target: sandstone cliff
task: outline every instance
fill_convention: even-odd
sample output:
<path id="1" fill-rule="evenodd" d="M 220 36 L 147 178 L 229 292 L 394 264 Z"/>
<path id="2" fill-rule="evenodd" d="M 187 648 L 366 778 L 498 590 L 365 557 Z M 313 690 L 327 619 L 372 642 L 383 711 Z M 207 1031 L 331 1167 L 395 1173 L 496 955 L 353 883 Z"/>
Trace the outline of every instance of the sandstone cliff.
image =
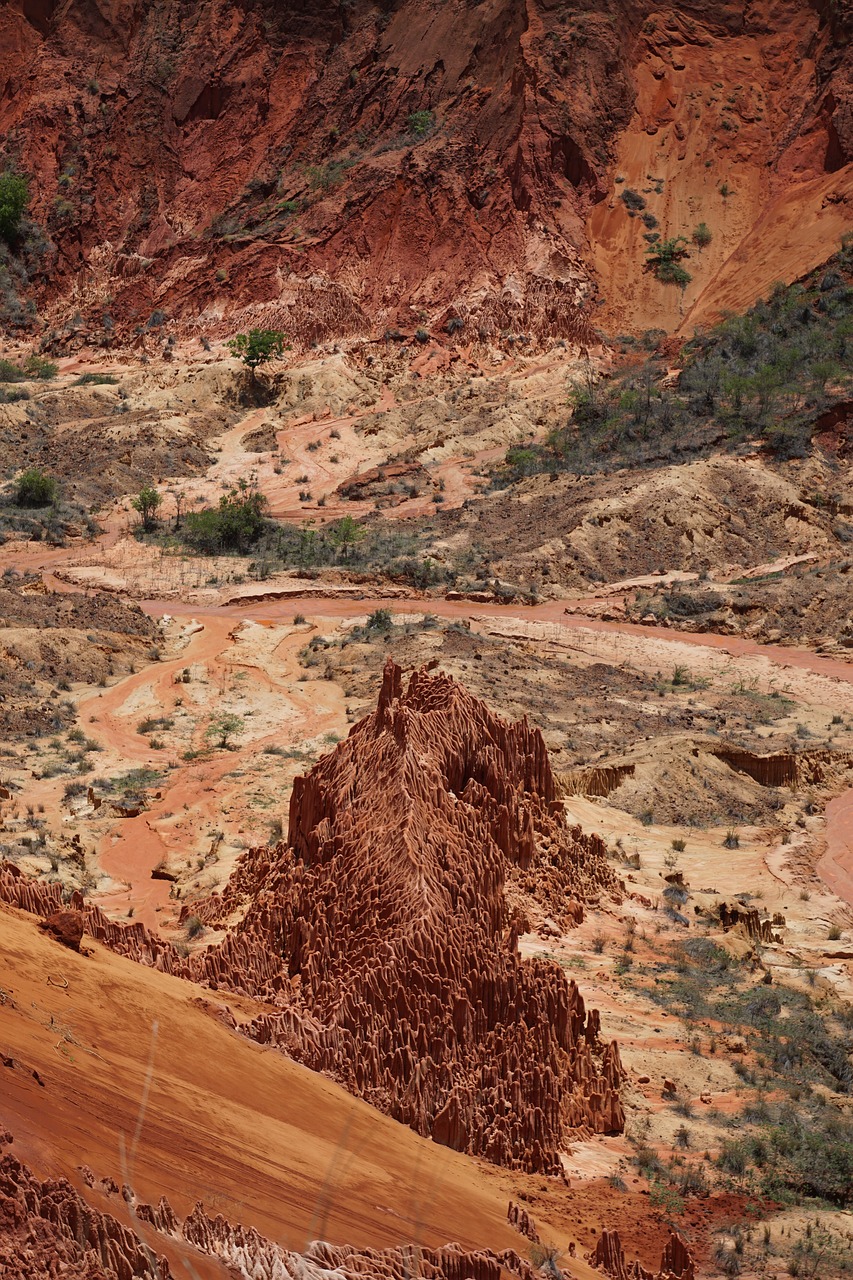
<path id="1" fill-rule="evenodd" d="M 549 0 L 449 0 L 339 0 L 335 3 L 207 0 L 189 7 L 180 0 L 9 0 L 0 13 L 0 133 L 5 157 L 33 174 L 34 216 L 49 238 L 32 257 L 33 288 L 52 323 L 76 322 L 54 341 L 103 341 L 173 320 L 183 331 L 226 332 L 255 323 L 284 326 L 304 345 L 331 336 L 460 326 L 463 339 L 517 337 L 591 344 L 599 323 L 676 327 L 685 311 L 678 289 L 662 289 L 643 272 L 643 221 L 628 216 L 619 180 L 644 191 L 664 235 L 684 232 L 701 219 L 713 224 L 714 245 L 693 257 L 687 307 L 695 317 L 751 301 L 766 282 L 800 273 L 832 252 L 839 228 L 850 224 L 853 141 L 849 6 L 806 0 L 708 6 L 684 0 L 662 11 L 645 0 L 599 0 L 571 12 Z"/>

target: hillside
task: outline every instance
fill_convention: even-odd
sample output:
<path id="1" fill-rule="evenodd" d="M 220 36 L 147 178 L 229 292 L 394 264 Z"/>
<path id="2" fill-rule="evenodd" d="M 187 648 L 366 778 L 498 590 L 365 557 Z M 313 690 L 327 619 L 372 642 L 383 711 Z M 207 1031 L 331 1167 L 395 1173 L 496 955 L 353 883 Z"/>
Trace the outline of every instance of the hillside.
<path id="1" fill-rule="evenodd" d="M 55 345 L 109 344 L 142 329 L 213 335 L 261 323 L 288 329 L 298 343 L 461 322 L 464 340 L 569 338 L 590 345 L 596 333 L 682 327 L 749 304 L 777 279 L 793 279 L 820 262 L 851 220 L 853 136 L 849 55 L 850 6 L 791 0 L 750 6 L 679 4 L 662 11 L 646 3 L 599 0 L 573 12 L 546 0 L 429 3 L 425 0 L 355 0 L 330 4 L 202 3 L 188 9 L 177 0 L 55 3 L 13 0 L 0 12 L 0 39 L 6 52 L 0 93 L 0 132 L 5 159 L 32 174 L 34 233 L 25 259 L 28 276 L 6 289 L 6 320 L 27 320 L 12 294 L 36 299 Z M 647 225 L 687 237 L 701 221 L 712 230 L 712 244 L 691 256 L 692 283 L 687 292 L 661 287 L 642 271 Z M 630 191 L 645 205 L 643 219 L 624 203 Z"/>
<path id="2" fill-rule="evenodd" d="M 4 0 L 0 29 L 0 1276 L 31 1280 L 844 1280 L 853 1268 L 853 0 L 670 0 L 128 0 Z"/>

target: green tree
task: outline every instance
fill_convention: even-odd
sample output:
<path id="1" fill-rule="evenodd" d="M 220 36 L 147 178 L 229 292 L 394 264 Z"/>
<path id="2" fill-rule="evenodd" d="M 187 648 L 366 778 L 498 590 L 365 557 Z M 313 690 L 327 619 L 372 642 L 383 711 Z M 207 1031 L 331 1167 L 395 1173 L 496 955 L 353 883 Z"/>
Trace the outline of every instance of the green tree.
<path id="1" fill-rule="evenodd" d="M 681 264 L 681 259 L 687 254 L 687 239 L 683 236 L 677 236 L 666 240 L 662 240 L 652 245 L 646 250 L 649 266 L 659 281 L 666 284 L 673 283 L 684 289 L 693 277 Z"/>
<path id="2" fill-rule="evenodd" d="M 57 481 L 37 468 L 30 468 L 22 473 L 16 484 L 14 498 L 15 504 L 21 507 L 30 508 L 46 507 L 53 504 L 57 495 Z"/>
<path id="3" fill-rule="evenodd" d="M 152 485 L 144 485 L 137 496 L 133 499 L 131 504 L 134 510 L 138 512 L 141 518 L 143 530 L 150 533 L 156 525 L 158 508 L 162 505 L 162 496 Z"/>
<path id="4" fill-rule="evenodd" d="M 237 714 L 224 712 L 216 715 L 211 719 L 204 736 L 206 740 L 221 748 L 227 748 L 231 738 L 241 733 L 245 727 L 245 720 Z"/>
<path id="5" fill-rule="evenodd" d="M 226 344 L 234 357 L 238 357 L 249 370 L 252 381 L 256 380 L 256 371 L 259 366 L 274 358 L 280 358 L 286 348 L 286 335 L 280 331 L 253 329 L 247 334 L 238 334 Z"/>
<path id="6" fill-rule="evenodd" d="M 345 516 L 332 526 L 327 535 L 330 543 L 341 552 L 345 560 L 349 559 L 351 548 L 364 539 L 366 535 L 364 528 L 356 522 L 352 516 Z"/>
<path id="7" fill-rule="evenodd" d="M 26 178 L 7 169 L 0 177 L 0 237 L 9 244 L 17 237 L 22 219 L 27 207 L 29 198 L 28 182 Z"/>

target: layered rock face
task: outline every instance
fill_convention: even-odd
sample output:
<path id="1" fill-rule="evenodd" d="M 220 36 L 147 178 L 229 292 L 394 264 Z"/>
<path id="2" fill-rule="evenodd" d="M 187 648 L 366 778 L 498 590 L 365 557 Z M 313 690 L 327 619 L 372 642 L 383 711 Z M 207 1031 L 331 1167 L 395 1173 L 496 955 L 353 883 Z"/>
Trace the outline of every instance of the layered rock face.
<path id="1" fill-rule="evenodd" d="M 245 912 L 218 946 L 195 957 L 191 972 L 214 987 L 236 988 L 280 1007 L 241 1029 L 261 1041 L 279 1045 L 314 1069 L 330 1072 L 354 1092 L 434 1140 L 512 1167 L 559 1173 L 559 1150 L 572 1131 L 619 1131 L 624 1119 L 617 1092 L 621 1074 L 617 1047 L 599 1043 L 597 1012 L 587 1014 L 579 991 L 554 964 L 519 958 L 517 941 L 526 921 L 505 900 L 510 881 L 519 895 L 542 884 L 549 904 L 561 897 L 565 920 L 582 918 L 582 900 L 618 889 L 599 840 L 565 828 L 543 739 L 524 722 L 509 726 L 447 676 L 416 672 L 404 693 L 400 669 L 388 662 L 376 712 L 354 728 L 348 739 L 293 786 L 288 846 L 247 853 L 223 895 L 191 909 L 216 925 Z"/>
<path id="2" fill-rule="evenodd" d="M 463 321 L 465 341 L 508 334 L 595 344 L 596 270 L 587 216 L 607 202 L 618 140 L 635 115 L 639 84 L 655 87 L 641 99 L 649 132 L 671 119 L 676 93 L 664 74 L 672 46 L 681 67 L 684 47 L 713 50 L 722 68 L 742 37 L 754 38 L 760 57 L 807 65 L 795 116 L 770 92 L 771 119 L 761 140 L 761 165 L 802 178 L 843 169 L 853 157 L 853 112 L 846 8 L 823 0 L 711 5 L 684 0 L 663 9 L 647 0 L 600 0 L 569 10 L 548 0 L 451 0 L 438 6 L 422 0 L 256 0 L 144 3 L 136 0 L 59 4 L 54 0 L 10 0 L 0 8 L 0 132 L 6 157 L 33 174 L 34 214 L 48 239 L 30 262 L 41 306 L 81 315 L 89 342 L 146 327 L 155 312 L 211 334 L 257 323 L 287 328 L 300 344 L 399 324 L 412 333 L 425 313 L 433 326 Z M 723 157 L 720 177 L 737 175 L 746 154 Z M 680 147 L 685 126 L 682 119 L 664 148 Z"/>

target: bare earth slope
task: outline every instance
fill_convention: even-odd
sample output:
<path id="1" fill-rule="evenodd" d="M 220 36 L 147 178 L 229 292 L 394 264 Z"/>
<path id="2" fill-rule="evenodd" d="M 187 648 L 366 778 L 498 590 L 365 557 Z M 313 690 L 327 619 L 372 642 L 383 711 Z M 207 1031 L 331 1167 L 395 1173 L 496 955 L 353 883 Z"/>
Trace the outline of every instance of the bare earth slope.
<path id="1" fill-rule="evenodd" d="M 0 39 L 6 52 L 0 90 L 0 125 L 6 157 L 33 173 L 34 215 L 50 238 L 33 260 L 37 291 L 59 320 L 77 312 L 74 329 L 102 341 L 147 323 L 155 312 L 212 330 L 276 321 L 307 343 L 325 336 L 442 323 L 454 315 L 488 338 L 514 332 L 591 342 L 598 315 L 589 307 L 602 283 L 608 325 L 676 327 L 681 317 L 678 292 L 643 277 L 643 221 L 630 218 L 618 194 L 633 186 L 650 192 L 649 207 L 668 236 L 706 220 L 716 234 L 712 249 L 694 256 L 695 282 L 686 301 L 691 320 L 749 302 L 775 279 L 795 277 L 822 260 L 850 217 L 851 105 L 848 7 L 794 0 L 757 6 L 678 4 L 662 11 L 641 0 L 603 0 L 572 14 L 544 0 L 431 3 L 420 0 L 318 4 L 157 5 L 117 0 L 65 5 L 14 0 L 0 12 Z"/>

